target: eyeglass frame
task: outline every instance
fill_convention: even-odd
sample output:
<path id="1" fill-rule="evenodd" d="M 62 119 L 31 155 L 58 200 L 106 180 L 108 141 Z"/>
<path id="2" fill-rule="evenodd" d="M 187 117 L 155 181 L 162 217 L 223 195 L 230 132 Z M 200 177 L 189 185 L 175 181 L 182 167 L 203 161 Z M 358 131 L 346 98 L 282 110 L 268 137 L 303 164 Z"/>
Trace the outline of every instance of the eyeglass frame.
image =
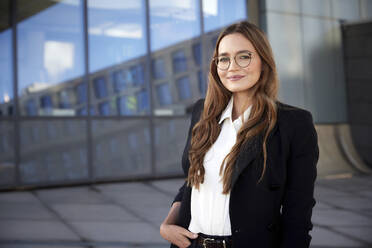
<path id="1" fill-rule="evenodd" d="M 244 51 L 240 51 L 237 53 L 236 53 L 234 57 L 233 56 L 235 62 L 240 68 L 244 68 L 248 67 L 251 63 L 253 58 L 254 58 L 254 53 L 250 51 L 246 50 Z M 236 57 L 238 55 L 243 53 L 245 53 L 250 55 L 251 57 L 249 62 L 248 65 L 244 66 L 241 66 L 238 62 L 237 64 Z M 221 69 L 218 65 L 218 58 L 226 55 L 219 55 L 221 56 L 213 57 L 212 61 L 213 60 L 217 68 L 223 71 L 227 71 L 231 65 L 231 61 L 232 61 L 230 56 L 225 56 L 229 58 L 229 63 L 226 69 Z"/>

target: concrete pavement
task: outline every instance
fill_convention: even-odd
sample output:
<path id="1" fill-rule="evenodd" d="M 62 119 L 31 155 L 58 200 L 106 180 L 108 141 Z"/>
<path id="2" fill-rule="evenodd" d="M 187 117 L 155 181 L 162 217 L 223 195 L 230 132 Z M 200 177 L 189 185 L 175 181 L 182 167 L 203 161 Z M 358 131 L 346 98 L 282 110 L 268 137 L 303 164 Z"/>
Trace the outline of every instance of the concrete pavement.
<path id="1" fill-rule="evenodd" d="M 72 187 L 15 192 L 0 192 L 0 248 L 41 248 L 45 247 L 56 248 L 100 248 L 151 247 L 155 248 L 168 247 L 168 243 L 159 236 L 159 225 L 167 213 L 173 198 L 182 183 L 182 179 L 173 179 L 146 182 L 99 184 L 101 185 Z M 312 248 L 353 247 L 363 248 L 372 247 L 372 176 L 361 176 L 347 174 L 331 179 L 317 179 L 315 193 L 317 201 L 313 214 L 314 229 L 312 233 Z"/>

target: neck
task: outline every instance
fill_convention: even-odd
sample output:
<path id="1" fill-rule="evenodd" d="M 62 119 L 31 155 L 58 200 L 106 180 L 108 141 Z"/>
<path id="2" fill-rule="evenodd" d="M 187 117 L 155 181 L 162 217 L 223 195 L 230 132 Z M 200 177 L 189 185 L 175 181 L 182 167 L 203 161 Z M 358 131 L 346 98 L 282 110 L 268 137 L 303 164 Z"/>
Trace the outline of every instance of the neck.
<path id="1" fill-rule="evenodd" d="M 240 115 L 244 113 L 244 112 L 252 103 L 252 96 L 246 95 L 248 94 L 238 93 L 233 93 L 233 105 L 232 116 L 233 120 L 237 119 Z"/>

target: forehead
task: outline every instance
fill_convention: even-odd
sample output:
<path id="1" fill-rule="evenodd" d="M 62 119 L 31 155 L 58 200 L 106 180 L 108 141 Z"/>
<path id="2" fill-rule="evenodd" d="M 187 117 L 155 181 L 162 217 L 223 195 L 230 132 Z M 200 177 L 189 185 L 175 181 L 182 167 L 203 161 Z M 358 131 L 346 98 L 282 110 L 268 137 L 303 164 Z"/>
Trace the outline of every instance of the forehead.
<path id="1" fill-rule="evenodd" d="M 226 36 L 222 38 L 219 44 L 218 50 L 218 54 L 226 53 L 230 54 L 234 54 L 240 51 L 245 50 L 255 52 L 255 50 L 253 44 L 245 37 L 242 34 L 238 33 L 235 33 L 227 35 Z"/>

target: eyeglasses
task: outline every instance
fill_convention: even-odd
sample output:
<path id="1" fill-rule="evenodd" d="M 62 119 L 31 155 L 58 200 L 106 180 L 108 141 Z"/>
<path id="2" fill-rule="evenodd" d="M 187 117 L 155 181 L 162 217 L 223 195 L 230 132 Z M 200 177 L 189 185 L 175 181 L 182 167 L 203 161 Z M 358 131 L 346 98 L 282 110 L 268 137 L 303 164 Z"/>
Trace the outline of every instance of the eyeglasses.
<path id="1" fill-rule="evenodd" d="M 249 52 L 239 52 L 241 53 L 237 53 L 234 57 L 235 62 L 239 67 L 244 68 L 249 66 L 253 57 L 253 53 Z M 228 70 L 229 67 L 231 63 L 231 60 L 229 56 L 222 55 L 214 58 L 213 59 L 217 67 L 221 70 Z"/>

